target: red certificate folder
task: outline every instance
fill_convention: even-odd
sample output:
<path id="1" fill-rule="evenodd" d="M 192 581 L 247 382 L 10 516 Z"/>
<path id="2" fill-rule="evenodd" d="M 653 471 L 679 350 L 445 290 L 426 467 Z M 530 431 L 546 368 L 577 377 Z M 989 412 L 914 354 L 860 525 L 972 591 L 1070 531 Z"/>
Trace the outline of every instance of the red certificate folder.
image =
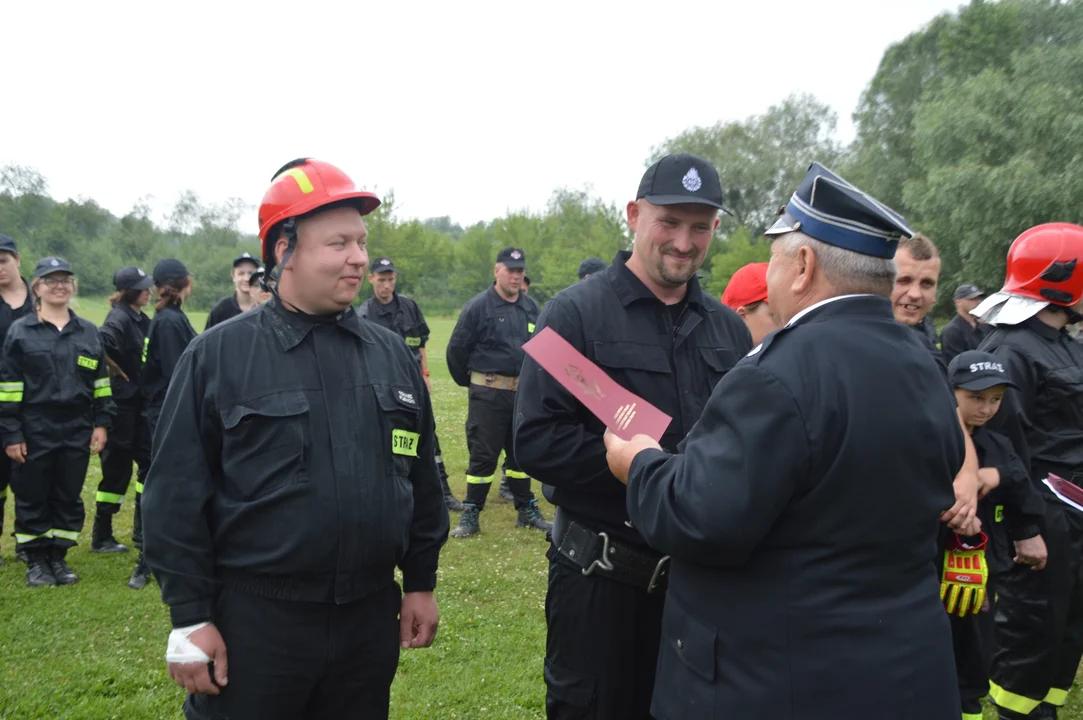
<path id="1" fill-rule="evenodd" d="M 636 434 L 646 435 L 658 442 L 671 421 L 671 417 L 641 398 L 620 386 L 601 369 L 580 353 L 555 331 L 546 327 L 524 345 L 523 349 L 579 401 L 620 438 L 628 441 Z"/>

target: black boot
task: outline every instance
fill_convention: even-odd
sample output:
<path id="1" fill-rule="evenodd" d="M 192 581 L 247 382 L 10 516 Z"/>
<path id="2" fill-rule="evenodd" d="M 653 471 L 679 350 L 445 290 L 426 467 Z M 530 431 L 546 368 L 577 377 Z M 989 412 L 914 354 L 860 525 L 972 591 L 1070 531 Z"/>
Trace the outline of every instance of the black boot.
<path id="1" fill-rule="evenodd" d="M 470 537 L 479 533 L 480 531 L 479 515 L 480 511 L 477 506 L 467 502 L 464 506 L 458 525 L 450 533 L 451 537 L 460 538 Z"/>
<path id="2" fill-rule="evenodd" d="M 509 503 L 514 502 L 514 496 L 509 486 L 507 475 L 504 475 L 500 484 L 498 492 L 499 499 Z"/>
<path id="3" fill-rule="evenodd" d="M 522 527 L 539 530 L 545 532 L 551 530 L 552 526 L 551 522 L 546 521 L 541 512 L 536 499 L 531 499 L 529 503 L 518 510 L 518 516 L 516 522 L 516 527 Z"/>
<path id="4" fill-rule="evenodd" d="M 441 482 L 443 490 L 445 506 L 449 511 L 462 512 L 464 508 L 463 503 L 454 497 L 447 480 L 447 475 L 441 472 Z"/>
<path id="5" fill-rule="evenodd" d="M 122 553 L 127 552 L 128 548 L 117 541 L 113 534 L 113 515 L 99 510 L 95 517 L 92 536 L 91 552 L 102 553 Z"/>
<path id="6" fill-rule="evenodd" d="M 53 575 L 48 560 L 48 555 L 47 551 L 27 551 L 27 565 L 26 578 L 28 587 L 32 588 L 37 587 L 54 586 L 58 584 L 56 579 Z"/>
<path id="7" fill-rule="evenodd" d="M 1043 702 L 1034 712 L 1031 716 L 1037 720 L 1057 720 L 1058 714 L 1058 709 L 1056 706 Z"/>
<path id="8" fill-rule="evenodd" d="M 58 585 L 68 585 L 75 584 L 79 578 L 66 563 L 67 548 L 53 548 L 50 555 L 49 566 L 50 570 Z"/>
<path id="9" fill-rule="evenodd" d="M 150 570 L 145 561 L 144 553 L 141 551 L 138 557 L 137 563 L 135 567 L 128 583 L 128 587 L 135 590 L 141 590 L 148 584 L 151 574 Z"/>

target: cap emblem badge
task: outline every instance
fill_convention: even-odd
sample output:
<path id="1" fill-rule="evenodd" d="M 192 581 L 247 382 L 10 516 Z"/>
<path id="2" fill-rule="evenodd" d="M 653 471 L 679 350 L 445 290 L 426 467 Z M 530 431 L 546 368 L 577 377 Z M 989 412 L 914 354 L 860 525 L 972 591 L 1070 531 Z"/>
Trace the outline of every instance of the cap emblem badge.
<path id="1" fill-rule="evenodd" d="M 59 261 L 55 259 L 52 259 L 50 263 L 51 266 L 56 267 L 59 265 Z"/>
<path id="2" fill-rule="evenodd" d="M 695 167 L 691 167 L 687 172 L 682 179 L 682 184 L 685 189 L 690 192 L 697 192 L 702 186 L 702 180 L 698 172 Z"/>
<path id="3" fill-rule="evenodd" d="M 384 259 L 380 261 L 381 266 L 382 265 L 386 265 L 385 266 L 390 264 L 390 262 L 388 259 Z"/>
<path id="4" fill-rule="evenodd" d="M 145 277 L 145 273 L 143 270 L 139 269 L 137 269 L 137 272 L 140 277 Z"/>
<path id="5" fill-rule="evenodd" d="M 510 256 L 511 258 L 517 260 L 521 258 L 522 254 L 518 251 L 511 251 Z"/>

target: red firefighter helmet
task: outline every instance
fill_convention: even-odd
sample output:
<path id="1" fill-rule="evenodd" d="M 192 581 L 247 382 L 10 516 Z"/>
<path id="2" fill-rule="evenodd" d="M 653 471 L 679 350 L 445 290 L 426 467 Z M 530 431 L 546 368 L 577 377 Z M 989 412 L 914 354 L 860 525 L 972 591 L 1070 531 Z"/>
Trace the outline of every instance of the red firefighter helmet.
<path id="1" fill-rule="evenodd" d="M 308 158 L 300 158 L 284 165 L 275 175 L 261 202 L 258 215 L 260 239 L 264 263 L 269 269 L 274 263 L 273 252 L 274 242 L 268 242 L 272 229 L 284 222 L 331 204 L 346 203 L 354 205 L 363 216 L 380 206 L 380 200 L 373 194 L 359 190 L 351 179 L 337 167 L 325 162 Z"/>
<path id="2" fill-rule="evenodd" d="M 1008 252 L 1006 278 L 1003 291 L 1067 307 L 1073 306 L 1083 298 L 1083 231 L 1083 227 L 1068 223 L 1048 223 L 1029 228 L 1014 240 Z"/>

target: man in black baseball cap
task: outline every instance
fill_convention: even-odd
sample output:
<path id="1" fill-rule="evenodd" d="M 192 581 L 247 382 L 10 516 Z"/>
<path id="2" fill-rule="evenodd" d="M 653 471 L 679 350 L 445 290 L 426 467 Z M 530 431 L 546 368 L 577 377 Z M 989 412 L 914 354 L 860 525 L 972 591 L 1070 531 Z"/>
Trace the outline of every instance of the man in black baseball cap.
<path id="1" fill-rule="evenodd" d="M 243 252 L 233 260 L 232 269 L 232 280 L 235 288 L 235 292 L 221 299 L 212 309 L 208 316 L 205 329 L 209 329 L 215 325 L 238 315 L 258 305 L 259 293 L 253 293 L 250 283 L 251 276 L 259 267 L 259 261 L 248 252 Z"/>
<path id="2" fill-rule="evenodd" d="M 591 275 L 605 270 L 607 266 L 605 262 L 599 258 L 595 257 L 591 257 L 583 260 L 580 264 L 578 270 L 578 279 L 582 280 Z"/>
<path id="3" fill-rule="evenodd" d="M 993 329 L 990 325 L 980 322 L 979 319 L 970 314 L 984 299 L 985 293 L 974 284 L 962 284 L 954 292 L 956 314 L 943 329 L 941 336 L 941 349 L 945 362 L 949 363 L 961 353 L 977 349 L 982 341 Z"/>
<path id="4" fill-rule="evenodd" d="M 626 491 L 605 464 L 604 425 L 529 356 L 523 363 L 516 407 L 515 452 L 523 470 L 542 484 L 544 494 L 557 508 L 552 530 L 546 603 L 547 641 L 544 678 L 547 686 L 546 708 L 549 718 L 591 717 L 639 720 L 650 718 L 666 593 L 668 562 L 663 547 L 652 548 L 628 516 Z M 588 282 L 577 282 L 550 299 L 537 322 L 536 333 L 549 327 L 598 365 L 621 387 L 638 395 L 672 417 L 660 444 L 673 453 L 698 419 L 716 384 L 752 347 L 749 331 L 738 315 L 702 289 L 697 274 L 718 222 L 722 191 L 717 171 L 705 159 L 684 154 L 664 157 L 646 170 L 635 199 L 627 204 L 627 219 L 635 235 L 632 251 L 619 251 L 608 268 L 603 264 Z M 675 715 L 671 717 L 710 716 L 710 710 Z"/>

